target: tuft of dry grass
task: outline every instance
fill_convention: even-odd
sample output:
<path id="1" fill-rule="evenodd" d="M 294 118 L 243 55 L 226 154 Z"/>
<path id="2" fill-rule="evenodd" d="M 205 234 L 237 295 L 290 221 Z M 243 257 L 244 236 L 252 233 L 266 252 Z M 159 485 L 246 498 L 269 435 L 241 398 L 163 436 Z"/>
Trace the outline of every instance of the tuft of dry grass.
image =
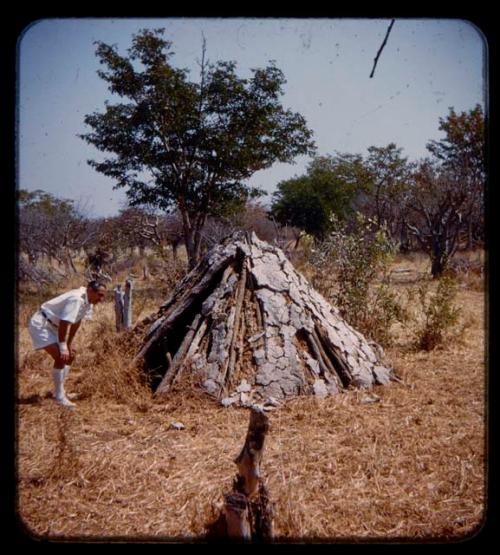
<path id="1" fill-rule="evenodd" d="M 80 352 L 67 381 L 67 390 L 79 394 L 76 411 L 62 408 L 51 399 L 52 384 L 48 356 L 32 352 L 25 324 L 33 307 L 26 301 L 19 306 L 17 435 L 18 513 L 30 534 L 38 538 L 84 540 L 97 539 L 110 540 L 201 541 L 237 471 L 233 461 L 244 442 L 250 413 L 244 409 L 221 407 L 191 385 L 189 376 L 183 376 L 169 395 L 155 399 L 144 377 L 129 364 L 134 348 L 130 335 L 115 333 L 111 301 L 97 307 L 94 321 L 84 323 L 75 341 Z M 476 532 L 484 520 L 486 490 L 484 296 L 479 290 L 461 290 L 461 306 L 470 323 L 460 341 L 440 346 L 430 353 L 406 349 L 404 333 L 386 354 L 402 381 L 369 392 L 353 391 L 325 399 L 295 398 L 281 409 L 270 413 L 271 428 L 266 441 L 262 469 L 275 509 L 275 533 L 279 542 L 300 542 L 394 540 L 460 540 Z M 186 426 L 179 431 L 170 426 L 174 420 Z M 152 286 L 150 282 L 137 285 L 138 289 Z M 145 315 L 157 307 L 145 306 Z"/>

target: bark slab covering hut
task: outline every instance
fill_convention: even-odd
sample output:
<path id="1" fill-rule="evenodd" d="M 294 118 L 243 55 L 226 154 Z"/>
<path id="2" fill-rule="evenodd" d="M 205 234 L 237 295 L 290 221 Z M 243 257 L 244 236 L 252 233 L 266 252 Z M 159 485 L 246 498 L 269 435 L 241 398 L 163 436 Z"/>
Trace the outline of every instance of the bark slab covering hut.
<path id="1" fill-rule="evenodd" d="M 307 394 L 322 396 L 333 395 L 348 387 L 368 389 L 377 384 L 386 384 L 392 379 L 392 371 L 382 363 L 382 349 L 348 325 L 341 317 L 339 311 L 325 300 L 292 265 L 280 249 L 258 239 L 255 234 L 238 232 L 216 245 L 204 258 L 178 285 L 168 300 L 152 315 L 142 322 L 147 326 L 142 346 L 135 359 L 143 360 L 146 368 L 160 376 L 156 386 L 156 394 L 166 393 L 181 375 L 188 372 L 205 391 L 225 404 L 278 403 L 288 397 Z"/>

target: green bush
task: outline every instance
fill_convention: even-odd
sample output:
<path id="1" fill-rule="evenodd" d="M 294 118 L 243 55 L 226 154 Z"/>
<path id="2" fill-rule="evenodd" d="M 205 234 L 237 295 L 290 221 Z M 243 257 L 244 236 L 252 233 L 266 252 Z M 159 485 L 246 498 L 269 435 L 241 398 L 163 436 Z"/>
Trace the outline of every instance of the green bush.
<path id="1" fill-rule="evenodd" d="M 430 292 L 428 282 L 422 284 L 418 289 L 418 296 L 423 316 L 423 322 L 417 328 L 415 346 L 419 349 L 429 351 L 441 344 L 452 335 L 456 324 L 457 324 L 461 309 L 455 306 L 454 303 L 458 290 L 458 284 L 456 279 L 450 275 L 445 274 L 440 279 L 435 293 Z"/>
<path id="2" fill-rule="evenodd" d="M 315 270 L 313 281 L 315 287 L 338 308 L 344 319 L 351 325 L 372 339 L 386 346 L 392 344 L 391 327 L 396 321 L 405 321 L 406 314 L 389 287 L 389 266 L 395 256 L 395 248 L 384 228 L 379 228 L 370 220 L 358 213 L 354 230 L 348 231 L 345 225 L 338 221 L 334 222 L 334 231 L 313 250 L 311 262 Z"/>

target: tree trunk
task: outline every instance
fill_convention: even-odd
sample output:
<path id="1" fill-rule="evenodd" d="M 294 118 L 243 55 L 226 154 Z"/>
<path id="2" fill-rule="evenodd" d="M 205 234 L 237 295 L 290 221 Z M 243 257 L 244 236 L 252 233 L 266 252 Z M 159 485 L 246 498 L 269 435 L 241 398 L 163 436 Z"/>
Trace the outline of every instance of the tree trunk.
<path id="1" fill-rule="evenodd" d="M 76 267 L 75 267 L 72 256 L 70 252 L 66 252 L 65 255 L 66 263 L 66 267 L 68 271 L 68 272 L 73 274 L 77 273 Z"/>
<path id="2" fill-rule="evenodd" d="M 435 279 L 439 278 L 442 274 L 444 270 L 444 264 L 442 258 L 439 256 L 435 256 L 431 258 L 431 274 L 433 278 L 434 279 Z"/>
<path id="3" fill-rule="evenodd" d="M 201 233 L 206 221 L 206 216 L 197 214 L 189 214 L 187 210 L 180 208 L 182 219 L 184 240 L 188 259 L 188 269 L 189 271 L 193 270 L 200 260 L 201 244 Z"/>
<path id="4" fill-rule="evenodd" d="M 181 241 L 172 241 L 171 245 L 172 247 L 172 254 L 174 262 L 177 262 L 178 260 L 178 250 L 180 242 Z"/>
<path id="5" fill-rule="evenodd" d="M 471 218 L 467 223 L 467 243 L 466 248 L 468 251 L 472 251 L 474 247 L 473 223 L 472 219 Z"/>
<path id="6" fill-rule="evenodd" d="M 190 271 L 195 268 L 198 263 L 200 259 L 201 245 L 201 241 L 199 232 L 195 231 L 191 231 L 191 236 L 187 244 L 189 244 L 189 248 L 187 249 L 188 261 L 188 270 Z"/>
<path id="7" fill-rule="evenodd" d="M 185 230 L 185 235 L 184 233 L 186 250 L 188 261 L 188 269 L 189 271 L 193 270 L 196 265 L 196 257 L 194 245 L 194 240 L 191 230 Z"/>
<path id="8" fill-rule="evenodd" d="M 439 278 L 447 268 L 450 261 L 456 250 L 458 235 L 458 231 L 457 234 L 448 237 L 438 236 L 433 238 L 431 250 L 429 254 L 431 259 L 431 272 L 433 279 Z"/>

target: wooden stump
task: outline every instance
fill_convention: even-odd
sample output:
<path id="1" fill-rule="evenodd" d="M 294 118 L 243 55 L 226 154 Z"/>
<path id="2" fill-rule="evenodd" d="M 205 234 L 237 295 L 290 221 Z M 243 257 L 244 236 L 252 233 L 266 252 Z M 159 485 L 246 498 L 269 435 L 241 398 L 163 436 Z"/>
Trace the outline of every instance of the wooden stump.
<path id="1" fill-rule="evenodd" d="M 242 542 L 268 542 L 273 540 L 273 506 L 269 498 L 268 492 L 263 482 L 260 469 L 264 447 L 265 437 L 269 429 L 269 421 L 267 415 L 260 409 L 252 408 L 245 443 L 240 453 L 234 461 L 238 468 L 238 473 L 233 483 L 233 490 L 224 495 L 224 506 L 218 518 L 208 526 L 207 539 L 225 539 Z"/>
<path id="2" fill-rule="evenodd" d="M 127 330 L 132 328 L 132 298 L 133 280 L 130 278 L 126 280 L 125 289 L 123 292 L 121 285 L 117 285 L 114 290 L 115 296 L 115 312 L 116 330 L 118 331 Z"/>

